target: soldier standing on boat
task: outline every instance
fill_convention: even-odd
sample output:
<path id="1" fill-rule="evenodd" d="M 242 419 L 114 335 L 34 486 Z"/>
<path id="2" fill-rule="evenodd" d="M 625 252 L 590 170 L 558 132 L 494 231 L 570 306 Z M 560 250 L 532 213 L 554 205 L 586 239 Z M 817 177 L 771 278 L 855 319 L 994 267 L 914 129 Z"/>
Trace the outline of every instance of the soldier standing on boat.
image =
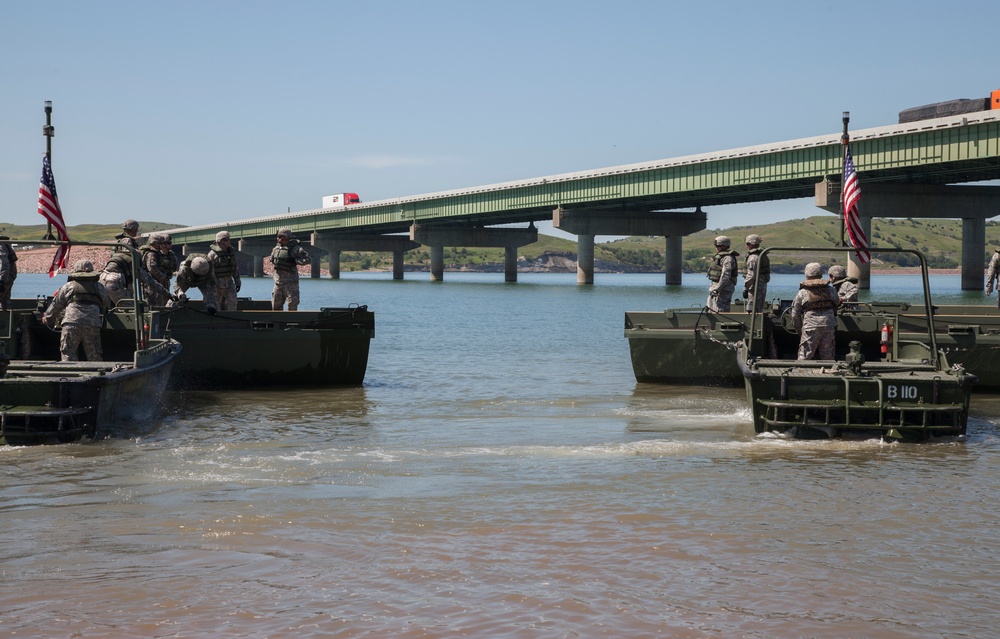
<path id="1" fill-rule="evenodd" d="M 12 245 L 8 242 L 10 238 L 5 235 L 0 235 L 0 310 L 6 311 L 10 309 L 11 291 L 14 281 L 17 276 L 17 255 Z"/>
<path id="2" fill-rule="evenodd" d="M 132 219 L 128 219 L 124 221 L 122 228 L 123 232 L 115 237 L 116 243 L 125 246 L 130 246 L 134 249 L 139 250 L 139 243 L 137 237 L 139 226 L 138 222 Z M 114 247 L 114 252 L 129 252 L 124 248 Z"/>
<path id="3" fill-rule="evenodd" d="M 143 291 L 146 299 L 151 306 L 165 306 L 169 300 L 169 289 L 173 271 L 169 269 L 169 259 L 162 251 L 165 235 L 158 233 L 154 233 L 149 236 L 149 243 L 140 247 L 140 253 L 142 257 L 142 267 L 159 286 L 148 285 L 143 282 Z"/>
<path id="4" fill-rule="evenodd" d="M 831 284 L 822 278 L 822 265 L 814 262 L 806 265 L 804 272 L 807 279 L 800 284 L 800 289 L 793 300 L 790 311 L 794 327 L 801 334 L 797 360 L 808 360 L 812 359 L 833 360 L 835 356 L 835 334 L 837 321 L 835 312 L 840 303 L 839 296 Z"/>
<path id="5" fill-rule="evenodd" d="M 231 238 L 228 231 L 220 231 L 216 236 L 216 242 L 212 244 L 207 255 L 208 259 L 212 261 L 217 283 L 217 296 L 220 310 L 237 310 L 237 294 L 241 287 L 241 282 L 236 251 L 231 245 Z"/>
<path id="6" fill-rule="evenodd" d="M 177 274 L 174 286 L 174 294 L 186 300 L 186 291 L 192 288 L 197 288 L 201 292 L 204 305 L 207 312 L 214 315 L 218 309 L 218 304 L 216 296 L 217 284 L 211 261 L 204 255 L 195 253 L 188 256 L 182 264 Z"/>
<path id="7" fill-rule="evenodd" d="M 730 250 L 731 242 L 727 236 L 717 236 L 714 241 L 716 249 L 716 255 L 712 257 L 713 262 L 708 271 L 707 276 L 710 281 L 708 301 L 706 305 L 710 311 L 721 312 L 726 312 L 730 310 L 732 296 L 734 292 L 739 271 L 737 262 L 738 252 Z"/>
<path id="8" fill-rule="evenodd" d="M 761 255 L 761 247 L 762 237 L 756 234 L 749 234 L 745 240 L 748 251 L 745 261 L 743 297 L 746 301 L 746 312 L 751 313 L 755 308 L 760 309 L 765 304 L 767 287 L 770 277 L 769 259 L 767 255 Z M 755 288 L 755 278 L 757 283 Z"/>
<path id="9" fill-rule="evenodd" d="M 299 282 L 298 265 L 310 264 L 310 257 L 301 246 L 299 241 L 293 238 L 291 231 L 287 228 L 281 228 L 277 234 L 277 244 L 272 251 L 271 260 L 274 267 L 274 288 L 272 294 L 272 310 L 282 310 L 286 300 L 288 305 L 288 310 L 293 311 L 297 310 L 299 302 Z"/>
<path id="10" fill-rule="evenodd" d="M 837 292 L 841 302 L 857 302 L 859 293 L 858 278 L 854 277 L 848 277 L 845 267 L 838 265 L 834 265 L 828 268 L 828 277 L 831 284 Z"/>
<path id="11" fill-rule="evenodd" d="M 989 263 L 986 278 L 986 287 L 985 291 L 987 296 L 991 295 L 994 289 L 998 289 L 998 308 L 1000 308 L 1000 289 L 997 285 L 1000 278 L 1000 247 L 997 247 Z"/>
<path id="12" fill-rule="evenodd" d="M 106 309 L 108 300 L 105 288 L 99 281 L 99 274 L 94 272 L 93 264 L 87 260 L 79 260 L 73 264 L 73 272 L 69 273 L 67 283 L 60 288 L 42 318 L 43 323 L 53 327 L 57 322 L 61 324 L 60 351 L 62 361 L 78 361 L 78 352 L 82 343 L 87 361 L 103 361 L 103 356 L 100 333 L 103 322 L 103 313 Z"/>

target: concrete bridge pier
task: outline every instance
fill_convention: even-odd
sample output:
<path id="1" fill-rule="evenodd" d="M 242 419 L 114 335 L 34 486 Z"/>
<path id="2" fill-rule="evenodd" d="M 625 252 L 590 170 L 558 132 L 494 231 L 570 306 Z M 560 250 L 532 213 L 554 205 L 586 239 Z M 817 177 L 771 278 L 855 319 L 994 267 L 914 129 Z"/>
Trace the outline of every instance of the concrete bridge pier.
<path id="1" fill-rule="evenodd" d="M 393 279 L 403 280 L 405 252 L 422 246 L 403 235 L 346 235 L 327 232 L 314 232 L 311 236 L 311 244 L 326 253 L 329 258 L 329 271 L 332 279 L 339 279 L 341 272 L 341 254 L 345 251 L 391 252 L 393 256 Z"/>
<path id="2" fill-rule="evenodd" d="M 310 242 L 310 246 L 307 250 L 310 256 L 310 278 L 320 278 L 322 273 L 322 260 L 329 255 L 329 252 L 315 245 L 314 243 Z"/>
<path id="3" fill-rule="evenodd" d="M 682 236 L 676 235 L 674 236 L 666 236 L 665 241 L 665 286 L 678 285 L 682 284 L 682 271 L 683 243 Z"/>
<path id="4" fill-rule="evenodd" d="M 578 235 L 578 284 L 594 284 L 594 244 L 596 235 L 628 235 L 665 236 L 665 285 L 677 285 L 681 283 L 683 236 L 706 229 L 707 215 L 699 206 L 694 212 L 649 211 L 641 207 L 629 206 L 588 210 L 558 208 L 553 211 L 553 227 Z"/>
<path id="5" fill-rule="evenodd" d="M 264 277 L 264 259 L 270 256 L 272 250 L 275 245 L 275 241 L 258 239 L 239 239 L 237 248 L 241 252 L 250 255 L 253 261 L 252 272 L 252 277 Z"/>
<path id="6" fill-rule="evenodd" d="M 517 282 L 517 251 L 519 247 L 536 242 L 538 233 L 532 222 L 527 228 L 490 227 L 463 225 L 426 225 L 414 223 L 410 230 L 410 239 L 421 244 L 429 246 L 431 259 L 431 281 L 443 281 L 444 269 L 443 250 L 445 246 L 484 247 L 494 248 L 503 247 L 505 251 L 505 282 Z"/>
<path id="7" fill-rule="evenodd" d="M 961 218 L 963 222 L 961 270 L 961 289 L 966 290 L 983 290 L 986 246 L 985 241 L 985 220 L 1000 213 L 1000 186 L 896 184 L 866 184 L 862 179 L 861 222 L 870 244 L 877 244 L 871 237 L 871 219 L 875 217 L 894 218 Z M 816 207 L 839 214 L 840 185 L 824 181 L 816 184 L 815 195 Z M 859 287 L 870 289 L 870 265 L 861 265 L 853 254 L 848 265 L 848 274 L 859 278 Z"/>

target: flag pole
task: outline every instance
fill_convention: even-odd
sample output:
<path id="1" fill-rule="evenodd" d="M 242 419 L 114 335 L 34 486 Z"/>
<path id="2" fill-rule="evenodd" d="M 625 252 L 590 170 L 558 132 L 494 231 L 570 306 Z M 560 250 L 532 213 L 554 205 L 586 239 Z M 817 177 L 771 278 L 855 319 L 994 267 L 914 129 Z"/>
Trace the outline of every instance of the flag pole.
<path id="1" fill-rule="evenodd" d="M 846 213 L 844 209 L 844 190 L 843 177 L 844 171 L 843 167 L 846 166 L 846 156 L 849 145 L 849 139 L 848 128 L 850 117 L 850 111 L 844 111 L 842 115 L 843 131 L 841 140 L 842 148 L 842 167 L 841 172 L 842 180 L 840 196 L 840 241 L 839 246 L 847 246 L 845 239 L 845 225 Z"/>
<path id="2" fill-rule="evenodd" d="M 46 123 L 43 128 L 43 134 L 46 138 L 46 155 L 49 159 L 50 167 L 51 165 L 51 157 L 52 137 L 54 137 L 54 128 L 51 123 L 52 105 L 52 101 L 44 101 L 44 111 L 46 115 Z M 53 240 L 57 239 L 53 235 L 51 222 L 48 221 L 46 235 L 41 239 L 48 240 Z"/>

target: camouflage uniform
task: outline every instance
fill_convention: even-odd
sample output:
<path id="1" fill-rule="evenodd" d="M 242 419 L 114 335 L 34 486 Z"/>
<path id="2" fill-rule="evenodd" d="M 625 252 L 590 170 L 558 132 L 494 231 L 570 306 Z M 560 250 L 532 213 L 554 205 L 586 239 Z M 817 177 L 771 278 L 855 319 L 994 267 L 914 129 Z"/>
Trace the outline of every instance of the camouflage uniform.
<path id="1" fill-rule="evenodd" d="M 767 287 L 770 277 L 769 259 L 766 255 L 760 256 L 761 250 L 758 245 L 749 249 L 745 262 L 743 298 L 747 300 L 746 310 L 749 314 L 755 308 L 760 309 L 765 305 Z M 754 281 L 756 277 L 757 281 L 757 290 L 754 289 Z M 748 246 L 752 245 L 748 241 Z"/>
<path id="2" fill-rule="evenodd" d="M 107 308 L 107 295 L 104 287 L 99 280 L 99 274 L 93 272 L 93 266 L 89 261 L 81 260 L 74 265 L 74 272 L 69 274 L 67 283 L 59 289 L 44 315 L 44 322 L 51 326 L 61 319 L 61 330 L 60 349 L 62 361 L 78 361 L 78 351 L 82 343 L 87 361 L 102 361 L 103 357 L 100 332 L 103 324 L 102 312 Z"/>
<path id="3" fill-rule="evenodd" d="M 241 282 L 236 251 L 228 242 L 230 238 L 228 232 L 222 231 L 217 234 L 217 241 L 211 245 L 207 258 L 212 262 L 217 282 L 217 296 L 220 306 L 220 310 L 237 310 L 237 294 L 241 287 Z M 222 247 L 219 243 L 226 243 L 226 248 Z"/>
<path id="4" fill-rule="evenodd" d="M 142 253 L 142 267 L 159 286 L 143 283 L 142 291 L 151 306 L 166 306 L 170 298 L 170 280 L 173 276 L 176 269 L 171 267 L 178 259 L 168 248 L 164 253 L 164 236 L 156 233 L 149 237 L 149 243 L 138 250 Z"/>
<path id="5" fill-rule="evenodd" d="M 10 244 L 0 244 L 0 310 L 10 310 L 11 291 L 14 281 L 17 276 L 17 256 L 15 251 Z M 0 240 L 8 240 L 8 236 L 0 236 Z"/>
<path id="6" fill-rule="evenodd" d="M 997 286 L 996 286 L 998 278 L 1000 278 L 1000 248 L 997 248 L 989 263 L 986 278 L 986 295 L 989 296 Z M 998 308 L 1000 308 L 1000 290 L 998 290 Z"/>
<path id="7" fill-rule="evenodd" d="M 197 288 L 201 293 L 205 308 L 212 314 L 219 308 L 216 296 L 217 284 L 216 278 L 210 262 L 203 254 L 190 254 L 181 265 L 176 277 L 174 287 L 174 295 L 186 295 L 186 291 L 192 288 Z M 202 264 L 207 265 L 202 269 Z"/>
<path id="8" fill-rule="evenodd" d="M 100 282 L 105 288 L 109 306 L 114 306 L 122 299 L 130 299 L 134 297 L 132 285 L 134 271 L 131 253 L 126 251 L 119 251 L 114 253 L 99 277 Z M 137 273 L 144 290 L 152 290 L 159 296 L 169 298 L 169 291 L 153 279 L 151 275 L 144 269 L 140 268 Z"/>
<path id="9" fill-rule="evenodd" d="M 857 302 L 859 297 L 858 278 L 849 277 L 843 279 L 835 280 L 831 283 L 837 291 L 841 302 Z"/>
<path id="10" fill-rule="evenodd" d="M 129 254 L 131 254 L 127 247 L 138 250 L 139 244 L 135 236 L 138 233 L 139 225 L 135 220 L 128 219 L 122 224 L 123 232 L 115 236 L 115 242 L 120 245 L 113 248 L 113 253 L 123 252 Z"/>
<path id="11" fill-rule="evenodd" d="M 292 239 L 291 232 L 287 229 L 281 229 L 278 234 L 279 241 L 272 251 L 271 260 L 274 267 L 274 288 L 272 294 L 272 310 L 282 310 L 286 300 L 290 311 L 297 310 L 299 302 L 299 282 L 298 265 L 310 264 L 310 257 L 301 246 L 298 240 Z M 284 245 L 280 243 L 280 237 L 289 239 Z"/>
<path id="12" fill-rule="evenodd" d="M 708 277 L 711 281 L 707 303 L 709 310 L 719 312 L 726 312 L 730 310 L 732 296 L 735 290 L 738 274 L 738 264 L 736 258 L 740 254 L 735 251 L 722 251 L 713 256 L 713 263 L 708 272 Z"/>
<path id="13" fill-rule="evenodd" d="M 809 278 L 800 284 L 800 289 L 793 300 L 790 313 L 795 327 L 801 334 L 798 355 L 798 360 L 809 360 L 818 355 L 817 359 L 830 360 L 835 359 L 835 337 L 837 321 L 835 311 L 840 301 L 835 289 L 826 281 L 821 278 L 821 270 L 813 272 L 807 267 L 806 273 Z"/>

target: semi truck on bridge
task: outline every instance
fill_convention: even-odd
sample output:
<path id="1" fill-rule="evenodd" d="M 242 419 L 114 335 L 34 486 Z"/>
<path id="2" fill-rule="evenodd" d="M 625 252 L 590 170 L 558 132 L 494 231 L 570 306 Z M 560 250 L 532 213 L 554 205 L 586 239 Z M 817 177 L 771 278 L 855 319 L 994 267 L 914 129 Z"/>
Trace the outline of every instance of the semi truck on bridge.
<path id="1" fill-rule="evenodd" d="M 899 124 L 982 111 L 1000 109 L 1000 89 L 992 92 L 990 97 L 971 99 L 958 99 L 905 109 L 899 113 Z"/>
<path id="2" fill-rule="evenodd" d="M 362 203 L 357 193 L 339 193 L 322 197 L 322 209 L 341 208 L 354 204 Z"/>

